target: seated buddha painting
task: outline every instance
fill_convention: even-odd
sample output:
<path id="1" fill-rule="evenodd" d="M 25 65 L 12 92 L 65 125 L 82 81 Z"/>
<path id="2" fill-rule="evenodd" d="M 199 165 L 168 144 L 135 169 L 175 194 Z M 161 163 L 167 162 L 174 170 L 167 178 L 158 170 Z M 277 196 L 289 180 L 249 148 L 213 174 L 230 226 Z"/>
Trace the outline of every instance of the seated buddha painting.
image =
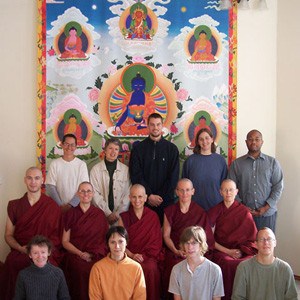
<path id="1" fill-rule="evenodd" d="M 105 82 L 101 90 L 99 97 L 100 101 L 99 106 L 99 114 L 102 120 L 109 129 L 109 133 L 114 136 L 144 136 L 148 135 L 147 120 L 149 115 L 153 113 L 158 113 L 162 116 L 166 127 L 170 126 L 171 122 L 176 118 L 177 112 L 177 108 L 174 99 L 176 99 L 176 94 L 171 82 L 156 69 L 141 63 L 134 63 L 120 70 Z"/>
<path id="2" fill-rule="evenodd" d="M 130 40 L 145 40 L 143 41 L 151 40 L 155 34 L 157 30 L 157 18 L 151 9 L 146 6 L 139 1 L 126 9 L 120 18 L 119 25 L 121 32 L 125 39 Z"/>
<path id="3" fill-rule="evenodd" d="M 193 118 L 193 119 L 188 126 L 187 125 L 186 132 L 187 140 L 190 141 L 189 147 L 194 149 L 195 145 L 195 138 L 199 130 L 205 128 L 211 131 L 214 137 L 214 141 L 217 143 L 220 137 L 221 131 L 218 124 L 214 121 L 212 117 L 207 111 L 202 110 L 197 112 L 196 112 Z"/>
<path id="4" fill-rule="evenodd" d="M 201 26 L 196 27 L 187 40 L 187 46 L 188 52 L 190 56 L 188 60 L 191 63 L 214 63 L 218 62 L 221 49 L 219 41 L 217 36 L 208 26 L 204 25 L 199 25 Z"/>
<path id="5" fill-rule="evenodd" d="M 58 42 L 53 44 L 57 48 L 58 56 L 58 60 L 64 61 L 71 60 L 85 60 L 89 59 L 90 45 L 90 38 L 88 32 L 84 30 L 84 28 L 78 23 L 74 21 L 70 21 L 72 22 L 67 23 L 61 32 L 56 38 L 56 42 Z"/>
<path id="6" fill-rule="evenodd" d="M 56 133 L 57 139 L 57 140 L 61 141 L 64 135 L 67 134 L 71 134 L 75 135 L 77 139 L 77 143 L 78 147 L 84 147 L 88 145 L 88 142 L 91 136 L 91 131 L 90 126 L 88 122 L 77 109 L 68 109 L 64 114 L 59 122 L 57 123 L 56 128 L 54 131 Z"/>

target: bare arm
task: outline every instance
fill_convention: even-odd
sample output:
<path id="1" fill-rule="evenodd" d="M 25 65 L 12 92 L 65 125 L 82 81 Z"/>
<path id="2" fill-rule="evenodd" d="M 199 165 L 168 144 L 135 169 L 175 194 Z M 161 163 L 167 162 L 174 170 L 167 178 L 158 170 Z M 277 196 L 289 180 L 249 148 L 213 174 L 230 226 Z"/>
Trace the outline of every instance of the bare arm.
<path id="1" fill-rule="evenodd" d="M 163 231 L 163 236 L 165 243 L 170 250 L 177 255 L 185 258 L 185 254 L 184 251 L 177 249 L 174 244 L 171 238 L 170 237 L 171 231 L 171 227 L 169 222 L 165 214 L 164 213 Z"/>
<path id="2" fill-rule="evenodd" d="M 181 296 L 179 295 L 173 294 L 174 296 L 174 300 L 182 300 Z"/>
<path id="3" fill-rule="evenodd" d="M 23 253 L 27 254 L 26 245 L 20 245 L 14 237 L 15 226 L 13 224 L 9 217 L 8 216 L 6 221 L 5 236 L 5 240 L 6 242 L 11 248 Z"/>

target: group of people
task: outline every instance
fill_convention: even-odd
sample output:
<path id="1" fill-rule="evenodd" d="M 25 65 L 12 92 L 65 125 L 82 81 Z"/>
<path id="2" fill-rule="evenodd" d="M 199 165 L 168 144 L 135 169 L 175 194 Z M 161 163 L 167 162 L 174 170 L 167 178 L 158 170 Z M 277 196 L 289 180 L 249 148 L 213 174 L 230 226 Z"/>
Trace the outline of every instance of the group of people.
<path id="1" fill-rule="evenodd" d="M 37 167 L 27 169 L 24 180 L 28 191 L 22 198 L 9 202 L 5 234 L 5 240 L 11 249 L 0 275 L 0 299 L 25 299 L 24 293 L 32 295 L 30 299 L 55 299 L 50 297 L 56 288 L 58 299 L 146 299 L 150 300 L 169 299 L 252 299 L 298 299 L 291 266 L 274 256 L 277 204 L 283 188 L 283 175 L 278 160 L 260 152 L 263 144 L 262 134 L 256 130 L 249 131 L 246 141 L 248 153 L 234 161 L 228 171 L 224 158 L 216 152 L 213 135 L 208 128 L 201 128 L 195 138 L 194 153 L 184 162 L 181 180 L 179 177 L 179 152 L 176 146 L 162 137 L 163 118 L 155 112 L 148 117 L 149 136 L 133 147 L 128 167 L 117 159 L 121 148 L 119 140 L 114 138 L 106 141 L 104 149 L 105 158 L 93 167 L 89 176 L 86 164 L 74 155 L 77 145 L 76 135 L 65 134 L 62 142 L 63 156 L 50 164 L 45 184 L 48 196 L 42 193 L 43 175 Z M 41 288 L 32 288 L 34 276 L 46 279 L 50 272 L 56 278 L 54 283 L 41 284 Z"/>

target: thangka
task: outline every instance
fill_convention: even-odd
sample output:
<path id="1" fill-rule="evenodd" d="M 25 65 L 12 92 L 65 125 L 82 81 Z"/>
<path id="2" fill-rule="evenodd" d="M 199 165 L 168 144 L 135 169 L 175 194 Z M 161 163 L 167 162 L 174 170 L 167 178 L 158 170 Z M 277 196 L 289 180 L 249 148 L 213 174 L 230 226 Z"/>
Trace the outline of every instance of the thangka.
<path id="1" fill-rule="evenodd" d="M 45 172 L 51 160 L 62 155 L 61 141 L 64 134 L 69 133 L 75 134 L 78 140 L 78 147 L 75 154 L 90 166 L 103 154 L 103 146 L 107 138 L 118 137 L 122 144 L 120 159 L 127 162 L 132 144 L 148 136 L 147 127 L 147 117 L 154 112 L 161 114 L 164 121 L 163 136 L 178 146 L 182 161 L 193 152 L 195 133 L 202 128 L 209 128 L 213 133 L 218 152 L 230 162 L 235 158 L 236 131 L 236 2 L 231 10 L 222 11 L 218 10 L 218 1 L 152 0 L 137 1 L 131 0 L 118 1 L 112 0 L 38 0 L 38 87 L 37 94 L 38 116 L 38 130 L 37 153 L 39 163 Z"/>

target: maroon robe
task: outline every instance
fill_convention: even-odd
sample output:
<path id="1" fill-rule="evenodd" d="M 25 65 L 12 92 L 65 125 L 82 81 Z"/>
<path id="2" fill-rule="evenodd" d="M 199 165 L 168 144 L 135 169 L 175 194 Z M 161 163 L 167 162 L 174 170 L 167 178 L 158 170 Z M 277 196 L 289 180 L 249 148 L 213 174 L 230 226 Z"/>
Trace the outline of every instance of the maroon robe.
<path id="1" fill-rule="evenodd" d="M 145 207 L 140 221 L 137 217 L 131 205 L 128 211 L 120 214 L 121 218 L 129 236 L 129 242 L 127 248 L 133 253 L 138 253 L 143 255 L 144 260 L 141 264 L 144 274 L 146 283 L 147 295 L 147 300 L 156 300 L 160 299 L 161 276 L 158 263 L 161 259 L 162 253 L 162 233 L 159 219 L 156 213 L 149 208 Z"/>
<path id="2" fill-rule="evenodd" d="M 224 299 L 231 299 L 231 296 L 234 278 L 237 266 L 242 261 L 251 257 L 257 253 L 255 242 L 257 230 L 251 214 L 248 209 L 242 204 L 236 201 L 228 208 L 225 206 L 224 202 L 222 202 L 210 209 L 208 213 L 212 226 L 215 226 L 214 237 L 216 242 L 225 247 L 231 249 L 239 249 L 242 253 L 242 257 L 239 259 L 235 259 L 228 255 L 215 249 L 213 255 L 213 261 L 219 265 L 222 269 L 225 295 Z"/>
<path id="3" fill-rule="evenodd" d="M 73 299 L 78 299 L 82 300 L 89 299 L 88 292 L 89 275 L 93 264 L 105 256 L 106 256 L 107 252 L 105 237 L 108 230 L 108 225 L 107 220 L 103 211 L 95 206 L 91 205 L 89 209 L 84 213 L 79 205 L 76 207 L 71 209 L 64 214 L 64 227 L 65 231 L 71 230 L 70 233 L 70 243 L 83 252 L 89 253 L 93 255 L 91 262 L 87 262 L 76 255 L 68 252 L 65 255 L 63 263 L 63 268 L 71 297 Z"/>
<path id="4" fill-rule="evenodd" d="M 20 199 L 9 201 L 7 209 L 8 215 L 13 225 L 15 226 L 14 237 L 21 246 L 27 245 L 30 240 L 36 235 L 42 235 L 48 238 L 53 244 L 54 248 L 49 259 L 51 263 L 57 266 L 60 260 L 61 238 L 60 232 L 61 216 L 61 210 L 54 200 L 42 193 L 38 202 L 31 206 L 28 200 L 27 193 L 25 195 Z M 2 274 L 0 276 L 0 299 L 5 300 L 11 300 L 13 298 L 17 276 L 20 270 L 30 266 L 31 262 L 29 256 L 14 249 L 11 249 L 11 251 L 6 258 Z"/>
<path id="5" fill-rule="evenodd" d="M 176 203 L 167 207 L 164 212 L 169 223 L 171 227 L 170 237 L 174 244 L 177 249 L 181 248 L 180 247 L 180 236 L 184 229 L 190 226 L 201 226 L 204 230 L 206 234 L 207 238 L 207 242 L 209 249 L 205 256 L 210 259 L 212 251 L 214 248 L 214 239 L 209 220 L 207 214 L 204 209 L 192 200 L 188 212 L 184 213 L 181 212 L 179 202 Z M 173 266 L 183 260 L 183 258 L 173 253 L 170 249 L 166 247 L 165 265 L 163 277 L 163 290 L 166 298 L 168 298 L 167 294 L 170 276 Z"/>

